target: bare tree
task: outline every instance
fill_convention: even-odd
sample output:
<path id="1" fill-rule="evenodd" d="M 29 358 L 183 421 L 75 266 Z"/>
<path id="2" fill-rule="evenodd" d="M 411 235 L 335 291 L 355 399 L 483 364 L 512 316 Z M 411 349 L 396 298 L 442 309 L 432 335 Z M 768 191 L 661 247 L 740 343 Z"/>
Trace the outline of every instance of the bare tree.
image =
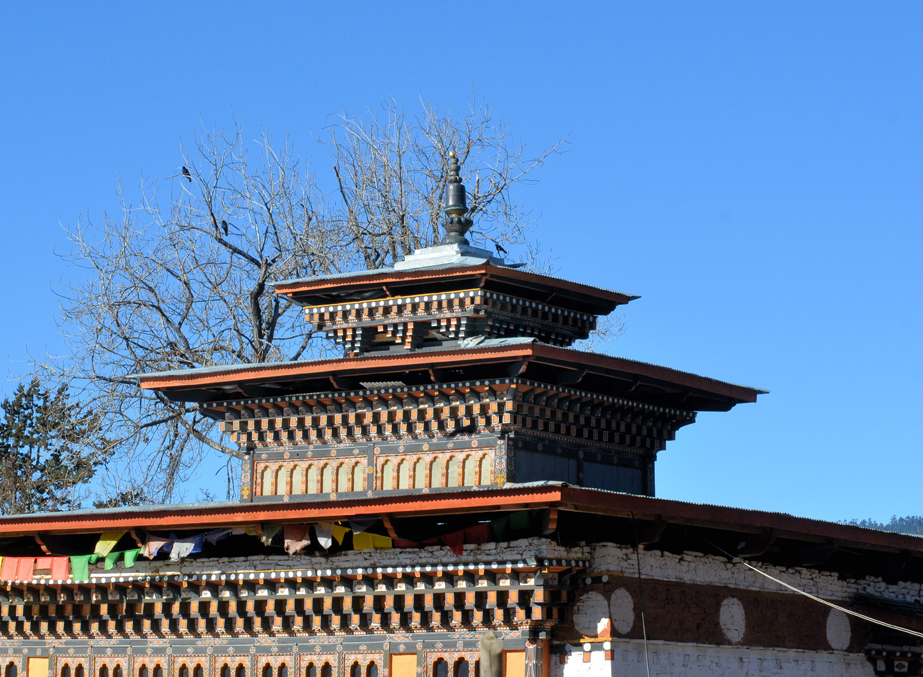
<path id="1" fill-rule="evenodd" d="M 144 181 L 135 201 L 119 186 L 120 212 L 95 223 L 84 218 L 67 230 L 72 248 L 63 258 L 84 272 L 77 281 L 61 289 L 60 329 L 70 348 L 69 354 L 35 361 L 42 378 L 58 378 L 98 414 L 109 445 L 106 484 L 111 493 L 142 493 L 153 500 L 167 501 L 200 464 L 203 454 L 216 452 L 239 458 L 242 452 L 225 444 L 212 422 L 191 407 L 170 402 L 157 393 L 140 390 L 132 374 L 211 365 L 305 359 L 330 350 L 285 300 L 272 293 L 271 283 L 285 279 L 385 266 L 439 240 L 447 153 L 454 149 L 463 162 L 476 243 L 490 241 L 531 251 L 529 214 L 513 197 L 513 187 L 532 182 L 532 174 L 563 142 L 530 154 L 486 104 L 475 98 L 461 115 L 423 103 L 421 115 L 411 116 L 391 100 L 377 110 L 340 114 L 317 140 L 332 162 L 321 177 L 298 155 L 290 138 L 275 146 L 267 134 L 248 144 L 242 128 L 197 135 L 192 149 L 182 148 L 182 169 L 168 179 L 165 197 L 158 182 Z M 228 465 L 229 495 L 235 474 Z"/>

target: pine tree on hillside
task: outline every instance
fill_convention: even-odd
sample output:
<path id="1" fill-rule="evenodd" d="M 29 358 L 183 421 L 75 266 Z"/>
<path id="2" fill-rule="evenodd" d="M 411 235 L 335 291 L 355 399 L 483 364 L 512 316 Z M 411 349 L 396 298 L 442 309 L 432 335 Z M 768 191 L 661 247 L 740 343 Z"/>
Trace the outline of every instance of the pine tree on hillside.
<path id="1" fill-rule="evenodd" d="M 12 396 L 1 403 L 2 417 L 0 421 L 0 514 L 6 515 L 71 509 L 80 504 L 75 490 L 90 480 L 102 459 L 91 443 L 97 422 L 93 415 L 88 415 L 70 401 L 66 387 L 45 389 L 37 378 L 27 384 L 20 384 Z"/>

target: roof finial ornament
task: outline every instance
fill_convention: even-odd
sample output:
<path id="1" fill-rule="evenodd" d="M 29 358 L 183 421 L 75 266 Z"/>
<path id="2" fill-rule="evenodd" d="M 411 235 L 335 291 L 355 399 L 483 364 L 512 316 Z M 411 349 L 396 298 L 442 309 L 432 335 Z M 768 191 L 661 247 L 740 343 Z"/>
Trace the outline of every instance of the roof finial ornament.
<path id="1" fill-rule="evenodd" d="M 440 244 L 445 245 L 453 244 L 468 245 L 469 241 L 464 236 L 473 225 L 473 221 L 466 216 L 469 210 L 466 201 L 466 189 L 459 174 L 460 164 L 454 151 L 448 151 L 449 160 L 446 195 L 444 209 L 446 216 L 443 222 L 443 226 L 446 232 Z"/>

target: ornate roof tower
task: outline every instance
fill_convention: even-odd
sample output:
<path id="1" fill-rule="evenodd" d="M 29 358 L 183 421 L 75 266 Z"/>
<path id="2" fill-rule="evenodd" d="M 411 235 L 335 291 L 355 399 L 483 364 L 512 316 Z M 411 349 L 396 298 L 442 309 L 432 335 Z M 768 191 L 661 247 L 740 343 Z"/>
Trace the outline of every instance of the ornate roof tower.
<path id="1" fill-rule="evenodd" d="M 279 282 L 274 290 L 304 307 L 307 321 L 344 349 L 341 359 L 191 369 L 144 375 L 142 387 L 158 390 L 171 399 L 195 402 L 248 454 L 243 473 L 243 501 L 261 501 L 382 495 L 399 491 L 433 492 L 547 480 L 635 494 L 655 495 L 654 459 L 681 427 L 693 422 L 697 411 L 724 411 L 741 402 L 754 402 L 760 391 L 658 366 L 571 348 L 595 329 L 597 319 L 638 297 L 526 271 L 470 244 L 465 236 L 472 226 L 458 159 L 450 152 L 445 203 L 444 236 L 439 245 L 420 250 L 389 268 Z"/>

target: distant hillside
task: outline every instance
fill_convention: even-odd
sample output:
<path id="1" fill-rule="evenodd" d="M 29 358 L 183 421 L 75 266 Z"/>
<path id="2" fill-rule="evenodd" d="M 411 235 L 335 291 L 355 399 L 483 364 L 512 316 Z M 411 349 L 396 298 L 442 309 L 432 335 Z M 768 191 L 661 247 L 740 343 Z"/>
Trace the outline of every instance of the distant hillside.
<path id="1" fill-rule="evenodd" d="M 892 516 L 890 523 L 881 523 L 871 519 L 843 521 L 839 523 L 893 532 L 914 535 L 919 535 L 923 536 L 923 516 L 912 516 L 902 517 Z"/>

